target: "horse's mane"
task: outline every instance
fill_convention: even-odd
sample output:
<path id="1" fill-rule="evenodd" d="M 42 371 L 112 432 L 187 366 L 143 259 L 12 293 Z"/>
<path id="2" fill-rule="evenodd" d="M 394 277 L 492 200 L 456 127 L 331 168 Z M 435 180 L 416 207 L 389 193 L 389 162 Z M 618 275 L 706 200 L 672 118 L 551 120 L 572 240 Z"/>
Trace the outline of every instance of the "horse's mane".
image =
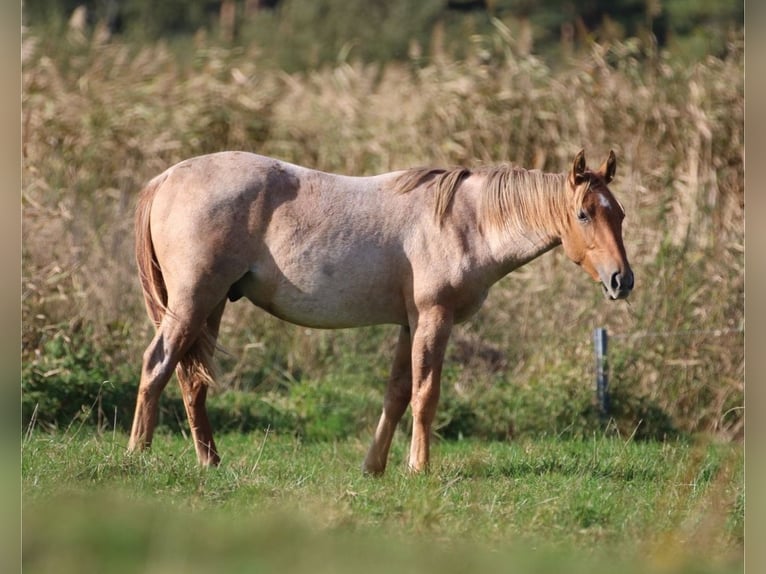
<path id="1" fill-rule="evenodd" d="M 522 229 L 531 226 L 549 229 L 559 225 L 566 210 L 569 206 L 582 204 L 582 196 L 570 200 L 566 193 L 566 174 L 545 173 L 539 170 L 529 170 L 505 164 L 491 167 L 483 167 L 472 170 L 461 167 L 448 169 L 424 167 L 408 169 L 398 177 L 395 183 L 395 190 L 399 193 L 407 193 L 422 185 L 429 187 L 436 196 L 434 215 L 440 222 L 444 220 L 455 194 L 465 179 L 473 174 L 482 176 L 480 218 L 482 223 L 497 229 Z M 582 195 L 585 191 L 584 186 L 580 186 Z"/>
<path id="2" fill-rule="evenodd" d="M 434 214 L 439 221 L 443 221 L 456 191 L 464 179 L 473 173 L 467 168 L 455 168 L 449 169 L 421 167 L 407 170 L 396 179 L 394 187 L 397 192 L 403 194 L 407 193 L 422 185 L 432 188 L 436 196 Z"/>

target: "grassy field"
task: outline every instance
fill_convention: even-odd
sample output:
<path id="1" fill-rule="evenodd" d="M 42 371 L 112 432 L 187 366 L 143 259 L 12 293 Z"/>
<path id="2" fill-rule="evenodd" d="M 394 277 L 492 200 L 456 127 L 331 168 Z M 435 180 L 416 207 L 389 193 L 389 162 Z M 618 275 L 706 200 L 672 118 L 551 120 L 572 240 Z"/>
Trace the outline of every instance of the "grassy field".
<path id="1" fill-rule="evenodd" d="M 743 451 L 740 445 L 636 442 L 595 437 L 591 440 L 543 440 L 515 443 L 459 441 L 437 443 L 433 472 L 419 477 L 404 472 L 405 436 L 399 435 L 388 474 L 381 479 L 364 478 L 359 468 L 365 445 L 358 440 L 306 442 L 263 432 L 223 435 L 218 443 L 225 457 L 221 468 L 209 471 L 197 468 L 189 442 L 179 435 L 160 435 L 151 452 L 130 458 L 124 454 L 125 435 L 72 430 L 60 434 L 31 433 L 23 443 L 23 558 L 26 572 L 203 572 L 214 566 L 222 572 L 288 571 L 292 572 L 409 571 L 441 572 L 492 571 L 545 572 L 741 572 L 744 510 Z"/>
<path id="2" fill-rule="evenodd" d="M 23 41 L 22 425 L 28 432 L 22 447 L 24 565 L 27 572 L 237 572 L 466 571 L 719 573 L 741 571 L 743 539 L 744 317 L 744 63 L 742 42 L 733 38 L 725 55 L 685 63 L 631 41 L 597 45 L 556 69 L 514 47 L 502 30 L 479 41 L 464 58 L 382 62 L 344 61 L 292 74 L 265 66 L 257 48 L 220 47 L 199 36 L 181 57 L 164 43 L 137 45 L 92 35 L 63 38 L 27 30 Z M 197 469 L 189 442 L 181 437 L 184 416 L 174 384 L 164 393 L 161 431 L 151 453 L 128 459 L 124 454 L 143 349 L 151 337 L 132 260 L 132 222 L 136 193 L 147 180 L 182 158 L 224 149 L 250 150 L 328 171 L 362 175 L 426 164 L 472 166 L 508 162 L 549 171 L 564 171 L 582 146 L 594 164 L 615 149 L 619 168 L 612 189 L 626 208 L 625 243 L 638 284 L 627 304 L 605 305 L 599 289 L 556 250 L 500 281 L 475 319 L 455 328 L 446 360 L 437 434 L 434 469 L 429 475 L 413 477 L 404 473 L 405 439 L 398 435 L 389 474 L 378 480 L 364 478 L 358 469 L 378 412 L 396 331 L 388 326 L 330 333 L 289 326 L 242 302 L 226 310 L 220 339 L 222 376 L 210 404 L 224 465 L 214 472 Z M 606 430 L 594 407 L 592 330 L 608 328 L 612 417 Z"/>

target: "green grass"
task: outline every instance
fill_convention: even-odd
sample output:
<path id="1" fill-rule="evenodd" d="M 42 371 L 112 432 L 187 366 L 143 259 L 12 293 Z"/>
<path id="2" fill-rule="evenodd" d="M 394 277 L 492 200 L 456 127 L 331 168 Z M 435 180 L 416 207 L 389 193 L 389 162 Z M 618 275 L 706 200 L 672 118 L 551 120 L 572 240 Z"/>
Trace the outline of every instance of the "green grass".
<path id="1" fill-rule="evenodd" d="M 197 468 L 189 442 L 179 435 L 159 435 L 151 452 L 131 457 L 124 454 L 126 439 L 122 434 L 96 435 L 84 428 L 79 432 L 30 435 L 23 444 L 23 561 L 27 572 L 127 572 L 268 571 L 292 572 L 409 571 L 457 572 L 495 570 L 533 572 L 634 572 L 736 572 L 742 569 L 744 495 L 743 452 L 741 445 L 637 442 L 600 438 L 564 441 L 552 439 L 515 443 L 464 441 L 436 443 L 432 472 L 414 477 L 405 472 L 406 437 L 400 435 L 394 445 L 388 474 L 379 480 L 362 476 L 360 466 L 366 445 L 357 439 L 308 442 L 261 432 L 220 436 L 223 465 L 214 471 Z"/>

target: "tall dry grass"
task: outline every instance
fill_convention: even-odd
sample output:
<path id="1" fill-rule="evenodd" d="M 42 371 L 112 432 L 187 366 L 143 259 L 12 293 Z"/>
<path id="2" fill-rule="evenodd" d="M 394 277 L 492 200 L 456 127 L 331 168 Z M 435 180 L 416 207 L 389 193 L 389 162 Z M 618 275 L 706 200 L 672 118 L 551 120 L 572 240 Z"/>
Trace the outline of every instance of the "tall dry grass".
<path id="1" fill-rule="evenodd" d="M 161 43 L 144 47 L 105 41 L 98 34 L 59 44 L 27 34 L 23 47 L 23 354 L 26 364 L 39 359 L 51 337 L 83 332 L 114 369 L 131 363 L 137 376 L 141 351 L 150 337 L 132 261 L 132 210 L 137 192 L 149 178 L 185 157 L 226 149 L 250 150 L 328 171 L 363 175 L 423 164 L 470 165 L 504 162 L 563 172 L 582 146 L 593 164 L 601 161 L 611 147 L 618 155 L 618 176 L 613 188 L 628 212 L 623 234 L 638 284 L 628 304 L 607 304 L 590 281 L 558 252 L 535 261 L 498 283 L 479 316 L 456 330 L 449 354 L 447 393 L 478 399 L 492 387 L 499 398 L 521 390 L 563 401 L 589 393 L 592 382 L 591 330 L 604 325 L 613 334 L 611 382 L 624 433 L 634 431 L 640 420 L 660 411 L 677 429 L 738 435 L 743 419 L 744 184 L 743 165 L 744 94 L 742 47 L 732 45 L 729 57 L 682 66 L 665 54 L 648 54 L 634 42 L 600 46 L 556 72 L 533 56 L 521 56 L 500 36 L 486 40 L 499 47 L 491 58 L 437 59 L 429 65 L 340 63 L 332 68 L 289 74 L 260 66 L 257 50 L 222 49 L 199 39 L 192 54 L 180 59 Z M 240 302 L 223 320 L 224 387 L 245 388 L 350 368 L 366 385 L 384 377 L 395 335 L 387 328 L 331 333 L 293 329 Z"/>

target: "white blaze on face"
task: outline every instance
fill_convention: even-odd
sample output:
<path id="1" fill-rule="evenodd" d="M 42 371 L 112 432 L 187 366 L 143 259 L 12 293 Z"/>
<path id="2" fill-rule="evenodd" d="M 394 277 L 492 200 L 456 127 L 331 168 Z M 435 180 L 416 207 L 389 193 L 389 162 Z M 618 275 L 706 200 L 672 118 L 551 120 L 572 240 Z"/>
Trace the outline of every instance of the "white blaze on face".
<path id="1" fill-rule="evenodd" d="M 617 199 L 612 197 L 606 193 L 598 193 L 598 197 L 600 205 L 605 209 L 608 210 L 616 209 L 618 213 L 622 214 L 624 217 L 624 209 L 621 203 Z"/>
<path id="2" fill-rule="evenodd" d="M 606 209 L 611 209 L 612 205 L 609 199 L 605 194 L 601 193 L 598 194 L 600 205 Z"/>

